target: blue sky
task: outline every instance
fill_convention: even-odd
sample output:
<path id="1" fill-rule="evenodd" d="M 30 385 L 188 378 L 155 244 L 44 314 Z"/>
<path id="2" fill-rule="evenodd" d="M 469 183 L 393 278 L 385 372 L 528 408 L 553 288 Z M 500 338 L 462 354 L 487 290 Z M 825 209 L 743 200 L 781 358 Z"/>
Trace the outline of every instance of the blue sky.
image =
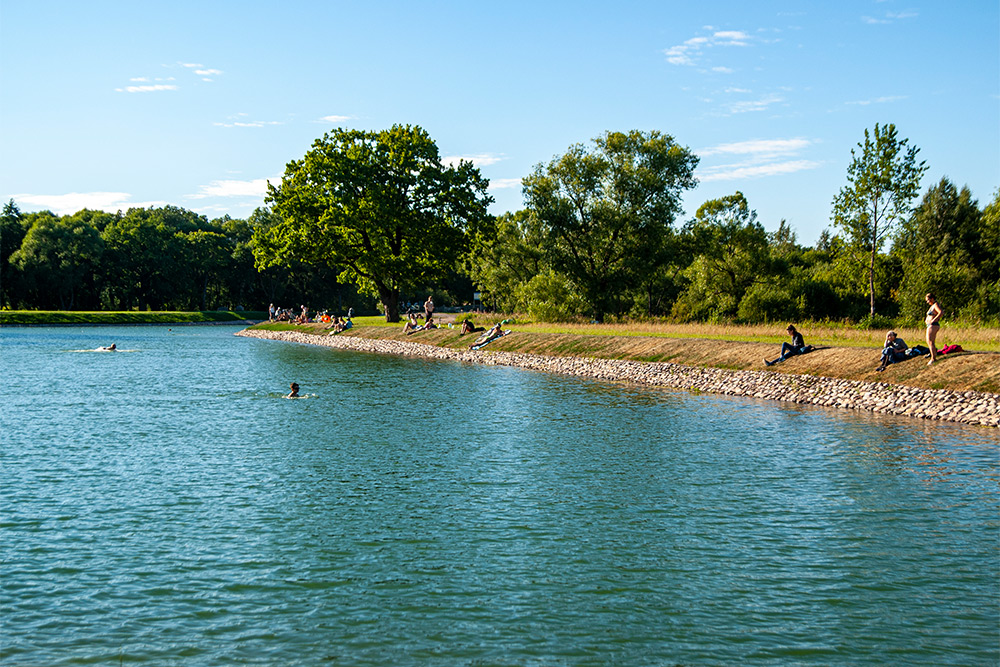
<path id="1" fill-rule="evenodd" d="M 445 158 L 472 158 L 491 182 L 495 213 L 522 208 L 520 181 L 533 167 L 609 130 L 660 130 L 701 156 L 698 187 L 684 196 L 684 223 L 704 201 L 741 190 L 770 231 L 786 218 L 804 243 L 813 243 L 829 222 L 831 200 L 845 182 L 851 150 L 876 123 L 894 123 L 929 165 L 922 191 L 946 175 L 985 204 L 1000 185 L 1000 7 L 996 0 L 821 0 L 664 2 L 422 2 L 91 1 L 0 0 L 0 199 L 14 198 L 23 211 L 70 213 L 85 207 L 114 211 L 135 206 L 174 204 L 208 215 L 244 217 L 263 204 L 264 181 L 279 179 L 287 162 L 302 157 L 315 139 L 334 127 L 383 130 L 398 122 L 427 129 Z"/>

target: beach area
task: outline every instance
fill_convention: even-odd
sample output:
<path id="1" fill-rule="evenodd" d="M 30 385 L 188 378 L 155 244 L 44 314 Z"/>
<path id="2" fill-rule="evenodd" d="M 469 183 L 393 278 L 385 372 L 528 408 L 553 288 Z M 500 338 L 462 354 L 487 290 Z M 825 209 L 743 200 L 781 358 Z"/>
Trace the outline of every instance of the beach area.
<path id="1" fill-rule="evenodd" d="M 705 348 L 696 341 L 663 339 L 658 343 L 676 350 L 675 357 L 686 363 L 576 355 L 549 349 L 544 333 L 506 336 L 485 350 L 472 351 L 466 348 L 472 337 L 460 339 L 453 329 L 423 332 L 407 337 L 395 330 L 382 327 L 361 327 L 333 336 L 321 328 L 302 327 L 298 330 L 276 331 L 251 327 L 235 335 L 379 354 L 422 357 L 487 365 L 517 367 L 545 372 L 693 392 L 701 392 L 838 408 L 1000 428 L 1000 394 L 966 388 L 972 382 L 990 387 L 1000 373 L 997 354 L 965 355 L 953 359 L 952 373 L 959 377 L 949 388 L 923 387 L 900 383 L 825 376 L 812 370 L 822 364 L 824 353 L 858 359 L 858 365 L 871 361 L 872 351 L 852 349 L 822 350 L 790 360 L 780 369 L 725 368 L 695 361 Z M 713 345 L 732 357 L 728 366 L 747 365 L 755 353 L 767 346 L 753 343 Z M 931 372 L 921 360 L 911 361 L 908 372 Z M 529 348 L 550 351 L 544 354 L 523 351 Z M 641 341 L 630 340 L 622 344 L 642 345 Z M 610 353 L 620 357 L 625 355 L 619 351 Z M 576 349 L 584 349 L 585 340 Z"/>

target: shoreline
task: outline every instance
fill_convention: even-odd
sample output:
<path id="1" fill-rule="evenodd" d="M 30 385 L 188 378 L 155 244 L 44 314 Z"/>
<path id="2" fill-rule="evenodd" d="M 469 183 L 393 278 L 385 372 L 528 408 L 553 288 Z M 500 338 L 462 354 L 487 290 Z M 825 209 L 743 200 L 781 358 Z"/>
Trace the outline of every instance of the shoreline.
<path id="1" fill-rule="evenodd" d="M 261 323 L 261 320 L 226 320 L 224 321 L 190 321 L 168 322 L 154 322 L 90 323 L 26 323 L 0 324 L 0 328 L 56 327 L 131 327 L 154 326 L 188 326 L 209 325 L 213 326 L 224 325 L 235 325 L 250 326 Z"/>
<path id="2" fill-rule="evenodd" d="M 344 336 L 320 336 L 294 331 L 273 331 L 246 329 L 233 334 L 237 336 L 322 346 L 371 353 L 432 358 L 488 365 L 516 367 L 586 378 L 684 390 L 839 408 L 990 427 L 1000 427 L 1000 395 L 983 392 L 924 389 L 887 383 L 840 379 L 810 375 L 791 375 L 755 370 L 731 370 L 670 363 L 543 355 L 498 351 L 471 351 L 389 339 L 372 339 Z"/>

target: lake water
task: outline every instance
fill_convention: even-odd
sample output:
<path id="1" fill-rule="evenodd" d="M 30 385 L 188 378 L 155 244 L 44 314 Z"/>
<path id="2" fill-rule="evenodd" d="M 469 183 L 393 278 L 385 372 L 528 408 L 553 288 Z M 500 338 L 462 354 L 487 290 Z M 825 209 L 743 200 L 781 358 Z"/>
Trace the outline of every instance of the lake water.
<path id="1" fill-rule="evenodd" d="M 141 664 L 159 665 L 486 664 L 508 665 L 839 664 L 997 664 L 1000 660 L 1000 466 L 997 431 L 739 399 L 635 388 L 505 368 L 360 354 L 231 336 L 237 327 L 191 327 L 0 329 L 2 468 L 0 507 L 0 663 L 14 665 Z M 305 400 L 282 399 L 290 381 L 300 383 Z M 122 352 L 89 351 L 114 341 Z"/>

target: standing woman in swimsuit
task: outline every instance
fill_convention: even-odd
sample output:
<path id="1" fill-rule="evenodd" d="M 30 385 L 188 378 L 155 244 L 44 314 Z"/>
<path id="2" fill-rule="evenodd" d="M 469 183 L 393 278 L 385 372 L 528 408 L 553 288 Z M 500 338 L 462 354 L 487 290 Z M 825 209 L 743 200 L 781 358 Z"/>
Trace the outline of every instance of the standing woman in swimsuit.
<path id="1" fill-rule="evenodd" d="M 925 298 L 930 307 L 925 317 L 926 329 L 926 339 L 930 352 L 931 358 L 927 365 L 933 364 L 936 361 L 937 351 L 935 343 L 936 337 L 940 327 L 939 321 L 943 313 L 942 309 L 933 293 L 928 293 Z"/>

